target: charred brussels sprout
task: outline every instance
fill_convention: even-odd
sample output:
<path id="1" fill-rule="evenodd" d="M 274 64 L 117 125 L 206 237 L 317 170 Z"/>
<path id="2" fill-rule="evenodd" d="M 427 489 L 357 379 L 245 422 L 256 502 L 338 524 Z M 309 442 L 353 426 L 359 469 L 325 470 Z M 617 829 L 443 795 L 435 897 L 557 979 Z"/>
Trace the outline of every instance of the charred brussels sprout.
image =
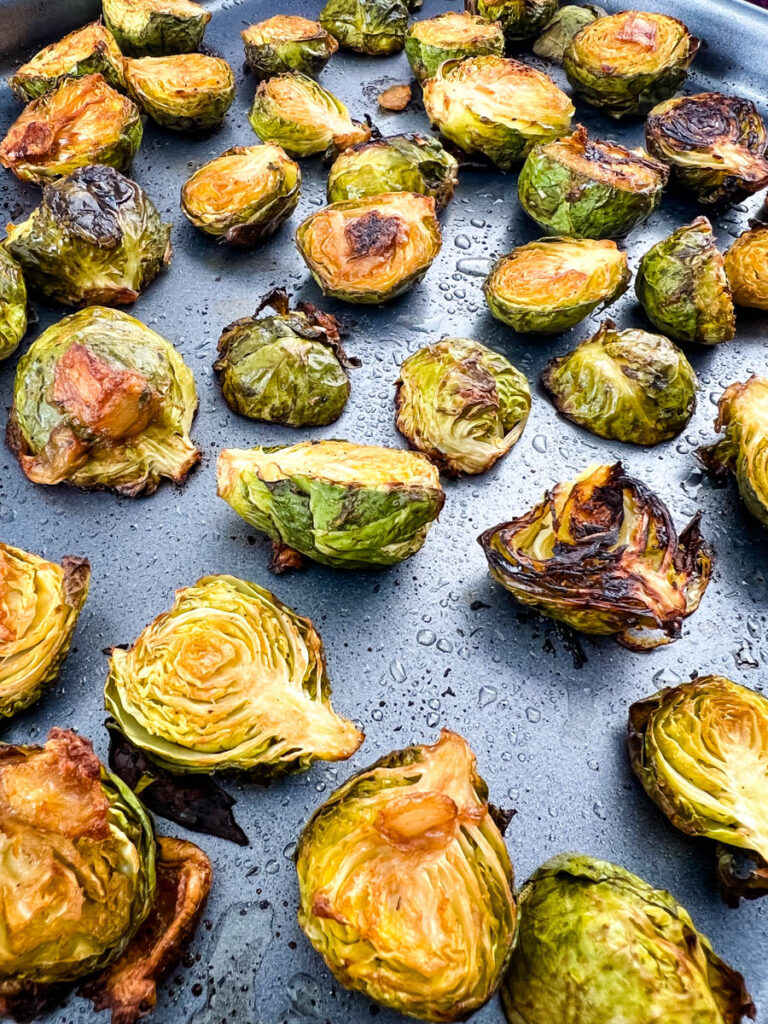
<path id="1" fill-rule="evenodd" d="M 724 259 L 725 270 L 735 305 L 768 311 L 768 227 L 760 226 L 745 232 L 735 240 L 725 254 Z"/>
<path id="2" fill-rule="evenodd" d="M 293 212 L 300 197 L 301 175 L 299 166 L 277 145 L 266 144 L 259 146 L 232 148 L 200 168 L 185 182 L 181 192 L 181 210 L 194 226 L 226 243 L 243 247 L 251 246 L 273 234 Z"/>
<path id="3" fill-rule="evenodd" d="M 12 355 L 26 332 L 27 324 L 27 292 L 21 269 L 4 248 L 0 247 L 0 361 Z"/>
<path id="4" fill-rule="evenodd" d="M 688 68 L 697 53 L 700 43 L 678 19 L 662 14 L 628 10 L 593 21 L 579 31 L 572 39 L 563 56 L 563 65 L 570 84 L 583 99 L 616 118 L 628 115 L 644 115 L 656 104 L 673 95 L 685 81 Z"/>
<path id="5" fill-rule="evenodd" d="M 339 49 L 336 39 L 317 22 L 293 15 L 276 15 L 266 20 L 252 25 L 242 31 L 246 63 L 258 80 L 291 71 L 298 71 L 314 77 L 321 72 L 330 58 Z"/>
<path id="6" fill-rule="evenodd" d="M 206 26 L 212 15 L 200 5 L 189 0 L 102 0 L 103 12 L 105 22 L 116 38 L 122 52 L 130 56 L 162 56 L 196 51 L 202 42 Z"/>
<path id="7" fill-rule="evenodd" d="M 424 107 L 431 122 L 447 138 L 469 154 L 481 154 L 502 170 L 509 170 L 523 159 L 535 144 L 555 138 L 568 132 L 574 109 L 570 100 L 545 73 L 510 58 L 487 55 L 445 62 L 423 86 Z"/>
<path id="8" fill-rule="evenodd" d="M 92 165 L 77 170 L 70 177 L 45 185 L 42 204 L 20 225 L 9 225 L 5 247 L 21 266 L 29 284 L 43 294 L 66 305 L 120 305 L 132 303 L 171 259 L 170 224 L 164 224 L 155 206 L 138 185 L 110 166 Z"/>
<path id="9" fill-rule="evenodd" d="M 632 650 L 648 650 L 679 638 L 683 620 L 696 610 L 711 575 L 711 554 L 700 533 L 697 515 L 678 537 L 667 506 L 641 482 L 626 475 L 621 462 L 610 466 L 592 466 L 572 482 L 557 484 L 538 505 L 522 516 L 489 529 L 478 538 L 488 561 L 491 576 L 522 603 L 588 634 L 615 635 L 619 643 Z"/>
<path id="10" fill-rule="evenodd" d="M 201 456 L 189 438 L 189 429 L 198 403 L 193 375 L 171 344 L 139 321 L 120 311 L 94 306 L 71 315 L 48 328 L 32 344 L 18 364 L 13 402 L 5 438 L 28 478 L 35 483 L 50 485 L 65 482 L 84 488 L 109 488 L 128 496 L 153 492 L 163 477 L 180 484 Z"/>
<path id="11" fill-rule="evenodd" d="M 131 163 L 142 139 L 142 125 L 139 111 L 132 100 L 111 88 L 100 73 L 78 78 L 67 78 L 52 91 L 29 103 L 11 127 L 0 145 L 0 163 L 22 180 L 43 183 L 49 179 L 67 175 L 80 167 L 90 164 L 105 164 L 124 171 Z"/>
<path id="12" fill-rule="evenodd" d="M 11 717 L 36 702 L 57 677 L 69 649 L 77 619 L 86 599 L 90 577 L 90 568 L 87 559 L 66 556 L 60 565 L 0 543 L 0 716 Z"/>
<path id="13" fill-rule="evenodd" d="M 353 303 L 376 304 L 391 300 L 407 291 L 422 279 L 442 246 L 434 199 L 408 192 L 382 194 L 333 204 L 307 218 L 297 229 L 296 239 L 299 250 L 314 278 L 325 294 Z"/>
<path id="14" fill-rule="evenodd" d="M 142 110 L 161 126 L 177 131 L 198 131 L 214 129 L 221 124 L 235 97 L 235 79 L 230 65 L 224 59 L 196 53 L 164 57 L 126 58 L 124 64 L 126 82 L 129 91 Z"/>
<path id="15" fill-rule="evenodd" d="M 297 563 L 295 552 L 336 568 L 364 569 L 393 565 L 416 553 L 423 546 L 428 530 L 442 509 L 444 498 L 437 469 L 421 454 L 342 441 L 328 440 L 268 448 L 226 449 L 220 454 L 217 467 L 218 493 L 246 521 L 273 539 L 273 571 L 279 571 Z"/>
<path id="16" fill-rule="evenodd" d="M 435 745 L 418 745 L 388 754 L 369 768 L 353 776 L 316 811 L 299 838 L 296 859 L 300 893 L 299 924 L 340 983 L 408 1016 L 435 1021 L 461 1021 L 487 1002 L 498 988 L 515 942 L 517 915 L 512 892 L 513 871 L 505 845 L 489 804 L 487 786 L 477 773 L 475 757 L 463 737 L 445 730 Z"/>
<path id="17" fill-rule="evenodd" d="M 492 54 L 504 56 L 504 35 L 500 24 L 489 21 L 482 17 L 463 12 L 446 12 L 431 18 L 414 22 L 406 33 L 405 52 L 417 81 L 422 82 L 435 75 L 439 67 L 444 61 L 473 56 Z"/>
<path id="18" fill-rule="evenodd" d="M 99 72 L 109 84 L 118 89 L 124 88 L 124 81 L 121 52 L 111 32 L 98 21 L 73 32 L 38 52 L 31 60 L 21 66 L 11 77 L 8 84 L 16 97 L 24 102 L 33 100 L 55 88 L 64 77 L 80 77 Z"/>
<path id="19" fill-rule="evenodd" d="M 710 223 L 706 217 L 699 217 L 652 247 L 641 259 L 635 281 L 635 292 L 650 321 L 674 340 L 712 345 L 732 339 L 735 333 L 735 312 L 722 255 L 717 248 Z"/>
<path id="20" fill-rule="evenodd" d="M 532 50 L 538 56 L 561 63 L 566 49 L 577 32 L 599 18 L 606 16 L 607 11 L 597 6 L 588 4 L 583 6 L 565 5 L 558 10 L 533 44 Z"/>
<path id="21" fill-rule="evenodd" d="M 538 35 L 551 20 L 557 11 L 558 0 L 465 0 L 465 9 L 491 22 L 498 22 L 502 27 L 507 42 L 514 43 L 530 39 Z"/>
<path id="22" fill-rule="evenodd" d="M 626 254 L 618 249 L 613 241 L 555 237 L 541 239 L 519 247 L 497 261 L 483 287 L 488 306 L 495 317 L 521 333 L 554 334 L 571 328 L 599 306 L 610 304 L 626 291 L 630 277 Z"/>
<path id="23" fill-rule="evenodd" d="M 338 42 L 344 48 L 373 56 L 397 53 L 403 49 L 408 22 L 408 6 L 405 0 L 327 0 L 319 18 L 321 24 Z"/>
<path id="24" fill-rule="evenodd" d="M 564 356 L 550 360 L 542 372 L 541 381 L 559 411 L 569 419 L 600 437 L 643 445 L 653 445 L 676 436 L 686 427 L 695 409 L 697 380 L 693 369 L 681 350 L 665 337 L 639 330 L 617 331 L 611 320 L 603 322 L 598 332 Z"/>

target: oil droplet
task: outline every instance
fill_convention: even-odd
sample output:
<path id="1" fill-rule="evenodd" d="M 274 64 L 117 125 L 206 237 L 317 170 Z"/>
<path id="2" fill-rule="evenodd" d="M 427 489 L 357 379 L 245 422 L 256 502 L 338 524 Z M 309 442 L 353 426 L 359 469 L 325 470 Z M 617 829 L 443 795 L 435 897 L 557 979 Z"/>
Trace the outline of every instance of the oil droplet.
<path id="1" fill-rule="evenodd" d="M 272 875 L 277 873 L 279 870 L 279 862 L 275 859 L 271 859 L 266 862 L 265 867 L 265 872 Z"/>
<path id="2" fill-rule="evenodd" d="M 546 453 L 548 444 L 546 436 L 540 434 L 535 436 L 532 442 L 532 446 L 538 453 Z"/>
<path id="3" fill-rule="evenodd" d="M 673 670 L 667 667 L 659 670 L 652 676 L 652 681 L 657 687 L 666 686 L 673 686 L 678 685 L 681 681 L 681 677 Z"/>
<path id="4" fill-rule="evenodd" d="M 603 820 L 607 820 L 607 813 L 601 801 L 597 800 L 593 805 L 593 812 L 599 819 Z"/>
<path id="5" fill-rule="evenodd" d="M 437 649 L 444 653 L 451 653 L 453 649 L 453 645 L 451 641 L 442 637 L 441 639 L 437 641 Z"/>
<path id="6" fill-rule="evenodd" d="M 530 723 L 538 723 L 541 719 L 541 712 L 538 708 L 530 707 L 526 709 L 526 717 Z"/>
<path id="7" fill-rule="evenodd" d="M 425 629 L 418 632 L 416 638 L 418 643 L 423 646 L 430 646 L 436 643 L 437 637 L 433 631 Z"/>
<path id="8" fill-rule="evenodd" d="M 471 258 L 463 258 L 458 261 L 456 265 L 457 271 L 464 275 L 478 277 L 486 277 L 489 273 L 492 261 L 488 258 L 476 257 Z"/>
<path id="9" fill-rule="evenodd" d="M 498 692 L 495 688 L 484 686 L 480 688 L 478 695 L 478 707 L 483 708 L 488 706 L 497 700 Z"/>
<path id="10" fill-rule="evenodd" d="M 407 678 L 407 674 L 404 667 L 399 659 L 393 659 L 390 664 L 389 669 L 390 675 L 394 682 L 399 683 L 405 682 Z"/>
<path id="11" fill-rule="evenodd" d="M 456 247 L 462 250 L 469 250 L 471 247 L 471 241 L 469 237 L 465 234 L 461 234 L 455 237 L 454 243 Z"/>

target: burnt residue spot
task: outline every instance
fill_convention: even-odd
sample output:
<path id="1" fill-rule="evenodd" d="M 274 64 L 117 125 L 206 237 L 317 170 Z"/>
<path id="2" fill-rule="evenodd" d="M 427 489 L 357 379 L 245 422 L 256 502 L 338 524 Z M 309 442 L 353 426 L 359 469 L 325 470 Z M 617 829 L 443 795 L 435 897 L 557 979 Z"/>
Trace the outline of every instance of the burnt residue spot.
<path id="1" fill-rule="evenodd" d="M 375 209 L 352 220 L 345 228 L 345 237 L 349 245 L 351 258 L 383 255 L 392 251 L 400 233 L 401 223 L 399 217 L 382 215 Z"/>
<path id="2" fill-rule="evenodd" d="M 21 982 L 14 992 L 4 995 L 0 995 L 0 1014 L 22 1024 L 26 1024 L 53 1010 L 65 994 L 68 988 L 66 984 L 47 985 L 30 982 Z"/>

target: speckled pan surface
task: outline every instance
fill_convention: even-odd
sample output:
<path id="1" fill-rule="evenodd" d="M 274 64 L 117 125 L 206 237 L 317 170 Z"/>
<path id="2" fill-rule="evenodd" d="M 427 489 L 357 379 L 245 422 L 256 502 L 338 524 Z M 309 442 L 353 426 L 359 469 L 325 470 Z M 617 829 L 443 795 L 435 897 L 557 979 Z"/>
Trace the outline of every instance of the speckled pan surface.
<path id="1" fill-rule="evenodd" d="M 352 323 L 347 350 L 364 361 L 352 374 L 352 397 L 339 424 L 309 433 L 250 422 L 227 409 L 211 370 L 220 329 L 252 311 L 265 291 L 282 284 L 298 298 L 323 304 L 291 240 L 296 224 L 323 203 L 327 168 L 320 159 L 303 160 L 304 187 L 299 209 L 274 239 L 250 252 L 228 251 L 194 231 L 177 208 L 180 186 L 193 169 L 230 146 L 255 142 L 245 117 L 255 84 L 242 70 L 241 27 L 281 11 L 316 16 L 320 0 L 214 3 L 205 41 L 231 61 L 237 72 L 239 94 L 221 132 L 191 141 L 148 126 L 133 172 L 174 226 L 175 261 L 130 311 L 175 343 L 196 374 L 201 401 L 193 435 L 204 451 L 203 463 L 182 490 L 166 486 L 144 501 L 32 485 L 5 449 L 0 455 L 0 539 L 55 559 L 65 554 L 87 555 L 93 564 L 92 586 L 60 684 L 33 709 L 2 728 L 5 741 L 41 741 L 51 724 L 73 727 L 93 739 L 100 756 L 108 751 L 101 694 L 106 670 L 105 646 L 132 641 L 148 621 L 170 605 L 174 589 L 211 572 L 230 572 L 259 582 L 316 623 L 326 642 L 336 710 L 362 722 L 368 739 L 350 763 L 320 766 L 267 788 L 227 783 L 251 845 L 244 849 L 208 836 L 196 837 L 215 862 L 216 878 L 206 917 L 187 958 L 164 986 L 153 1020 L 161 1024 L 363 1023 L 378 1011 L 364 998 L 340 990 L 301 934 L 295 919 L 297 891 L 291 856 L 293 843 L 306 817 L 347 775 L 395 747 L 434 739 L 443 725 L 468 737 L 495 802 L 518 809 L 506 835 L 519 880 L 559 850 L 577 850 L 614 860 L 675 894 L 724 957 L 742 970 L 758 1005 L 758 1020 L 768 1021 L 768 899 L 728 911 L 717 895 L 711 844 L 686 839 L 669 825 L 630 774 L 623 742 L 630 702 L 696 672 L 721 674 L 758 689 L 764 681 L 768 647 L 768 534 L 747 516 L 733 488 L 715 490 L 696 466 L 693 450 L 712 437 L 716 401 L 726 384 L 767 368 L 768 321 L 741 311 L 736 340 L 712 349 L 686 348 L 701 382 L 697 413 L 684 436 L 649 451 L 600 441 L 557 416 L 537 386 L 528 427 L 516 448 L 485 476 L 447 484 L 446 508 L 420 554 L 389 572 L 345 574 L 312 565 L 302 573 L 273 578 L 267 570 L 269 547 L 215 495 L 215 457 L 220 448 L 330 436 L 401 445 L 394 427 L 393 384 L 403 357 L 442 335 L 474 337 L 502 351 L 535 382 L 543 363 L 595 330 L 598 316 L 555 339 L 521 338 L 489 316 L 480 289 L 490 258 L 538 235 L 517 206 L 514 175 L 464 172 L 455 198 L 442 217 L 444 248 L 422 284 L 390 308 L 326 306 Z M 663 496 L 680 526 L 701 508 L 704 530 L 717 549 L 716 577 L 679 642 L 649 654 L 632 654 L 609 640 L 572 639 L 551 622 L 521 611 L 508 594 L 490 582 L 476 537 L 482 529 L 529 509 L 545 488 L 594 462 L 619 459 Z M 679 0 L 674 12 L 708 43 L 694 64 L 688 88 L 736 91 L 755 100 L 768 115 L 768 14 L 735 0 Z M 418 102 L 401 115 L 378 112 L 375 98 L 384 86 L 410 79 L 405 56 L 379 59 L 337 54 L 321 77 L 359 117 L 368 112 L 385 134 L 428 127 Z M 670 197 L 657 214 L 628 240 L 631 267 L 652 243 L 697 214 L 695 207 Z M 2 173 L 0 199 L 4 220 L 19 219 L 36 205 L 40 193 Z M 642 123 L 615 124 L 578 103 L 578 116 L 594 133 L 638 144 Z M 715 224 L 722 245 L 745 227 L 758 202 L 727 212 Z M 73 996 L 46 1021 L 73 1024 L 94 1019 L 89 1005 Z M 631 293 L 612 309 L 621 327 L 644 324 Z M 0 407 L 10 406 L 15 358 L 0 365 Z M 7 89 L 0 91 L 0 132 L 4 132 L 19 110 Z M 39 3 L 0 3 L 12 20 L 27 8 L 40 39 Z M 41 326 L 30 331 L 22 349 L 63 311 L 37 303 Z M 419 18 L 458 7 L 457 0 L 426 0 Z M 479 1024 L 501 1024 L 502 1012 L 495 1001 L 475 1017 Z M 47 8 L 85 9 L 50 0 Z M 381 1010 L 377 1020 L 393 1022 L 397 1015 Z M 669 9 L 666 3 L 648 0 L 648 9 Z"/>

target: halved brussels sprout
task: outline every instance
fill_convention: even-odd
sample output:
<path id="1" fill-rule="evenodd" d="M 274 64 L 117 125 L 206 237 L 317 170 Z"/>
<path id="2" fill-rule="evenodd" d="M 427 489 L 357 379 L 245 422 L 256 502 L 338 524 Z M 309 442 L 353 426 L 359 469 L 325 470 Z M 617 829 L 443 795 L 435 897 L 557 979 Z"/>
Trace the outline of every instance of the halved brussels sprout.
<path id="1" fill-rule="evenodd" d="M 196 131 L 209 130 L 220 126 L 235 97 L 235 79 L 230 65 L 223 59 L 199 53 L 190 53 L 164 57 L 124 58 L 124 70 L 127 87 L 132 97 L 144 112 L 160 125 L 175 131 Z"/>
<path id="2" fill-rule="evenodd" d="M 65 555 L 60 565 L 13 547 L 0 543 L 0 716 L 11 717 L 35 703 L 56 678 L 68 652 L 77 620 L 87 597 L 90 578 L 90 567 L 87 559 Z"/>
<path id="3" fill-rule="evenodd" d="M 258 85 L 249 116 L 249 122 L 255 133 L 265 142 L 273 142 L 281 146 L 292 156 L 309 156 L 329 150 L 339 150 L 368 140 L 372 136 L 369 126 L 352 120 L 346 107 L 339 99 L 308 76 L 297 72 L 276 75 Z"/>
<path id="4" fill-rule="evenodd" d="M 734 303 L 739 306 L 763 310 L 768 310 L 768 227 L 759 226 L 745 232 L 734 241 L 724 255 L 724 265 Z"/>
<path id="5" fill-rule="evenodd" d="M 396 426 L 413 448 L 423 452 L 447 475 L 474 474 L 485 472 L 513 447 L 523 432 L 530 412 L 531 398 L 527 379 L 504 356 L 475 341 L 458 338 L 448 338 L 414 352 L 402 364 L 396 387 Z"/>
<path id="6" fill-rule="evenodd" d="M 122 95 L 109 86 L 100 73 L 77 78 L 66 78 L 56 88 L 28 104 L 11 127 L 0 144 L 0 163 L 22 180 L 44 183 L 48 179 L 66 175 L 87 164 L 104 164 L 126 171 L 138 149 L 142 138 L 142 126 L 139 110 L 131 99 Z"/>
<path id="7" fill-rule="evenodd" d="M 41 205 L 20 225 L 8 224 L 5 247 L 22 267 L 28 283 L 44 295 L 67 305 L 120 305 L 132 303 L 171 260 L 170 224 L 164 224 L 158 211 L 141 187 L 110 166 L 90 165 L 77 170 L 67 178 L 46 184 Z"/>
<path id="8" fill-rule="evenodd" d="M 518 178 L 518 197 L 525 212 L 545 230 L 575 237 L 600 238 L 621 238 L 649 217 L 661 202 L 662 192 L 669 176 L 666 165 L 627 149 L 614 142 L 590 139 L 585 128 L 579 125 L 572 135 L 537 146 L 529 154 Z"/>
<path id="9" fill-rule="evenodd" d="M 497 260 L 484 284 L 483 290 L 488 306 L 495 317 L 521 333 L 553 334 L 567 330 L 602 305 L 609 305 L 626 291 L 631 277 L 625 252 L 618 249 L 613 241 L 553 237 L 540 239 L 519 247 Z"/>
<path id="10" fill-rule="evenodd" d="M 309 216 L 296 230 L 296 243 L 314 278 L 325 294 L 353 303 L 376 304 L 391 300 L 407 291 L 423 278 L 441 248 L 441 232 L 435 213 L 435 202 L 432 198 L 409 192 L 398 192 L 335 203 Z"/>
<path id="11" fill-rule="evenodd" d="M 666 505 L 642 483 L 626 474 L 620 461 L 613 465 L 591 466 L 572 482 L 558 483 L 529 513 L 489 529 L 478 538 L 488 561 L 490 574 L 520 602 L 587 634 L 614 635 L 620 644 L 632 650 L 648 650 L 679 638 L 683 620 L 695 611 L 708 584 L 711 572 L 711 551 L 700 535 L 698 514 L 678 536 Z"/>
<path id="12" fill-rule="evenodd" d="M 614 117 L 645 114 L 656 104 L 673 95 L 685 81 L 687 71 L 699 48 L 701 42 L 692 36 L 681 21 L 665 14 L 628 10 L 592 21 L 573 37 L 563 56 L 563 64 L 568 80 L 580 97 Z"/>
<path id="13" fill-rule="evenodd" d="M 595 5 L 587 4 L 582 6 L 574 5 L 566 5 L 559 8 L 553 17 L 532 45 L 533 52 L 538 56 L 561 63 L 566 49 L 577 32 L 600 17 L 605 17 L 607 13 L 604 9 Z"/>
<path id="14" fill-rule="evenodd" d="M 99 20 L 70 33 L 60 40 L 47 46 L 19 68 L 10 78 L 8 83 L 15 96 L 24 102 L 33 100 L 52 90 L 66 77 L 80 77 L 100 72 L 108 84 L 118 89 L 124 88 L 124 81 L 121 52 L 112 34 Z"/>
<path id="15" fill-rule="evenodd" d="M 256 24 L 251 25 L 242 31 L 246 63 L 258 80 L 291 71 L 298 71 L 315 77 L 323 70 L 331 56 L 338 50 L 338 41 L 318 22 L 294 15 L 276 15 Z"/>
<path id="16" fill-rule="evenodd" d="M 461 1021 L 486 1003 L 498 988 L 515 942 L 517 915 L 512 890 L 514 871 L 488 799 L 488 787 L 477 773 L 475 756 L 462 736 L 443 729 L 439 742 L 392 752 L 348 780 L 314 814 L 300 836 L 296 857 L 300 894 L 299 924 L 338 981 L 403 1014 L 431 1021 Z"/>
<path id="17" fill-rule="evenodd" d="M 617 331 L 612 320 L 605 320 L 596 333 L 564 356 L 550 360 L 542 371 L 541 382 L 560 413 L 579 425 L 604 438 L 642 445 L 653 445 L 676 436 L 685 428 L 695 411 L 697 379 L 693 369 L 682 351 L 664 336 L 633 329 Z"/>
<path id="18" fill-rule="evenodd" d="M 458 163 L 454 156 L 447 152 L 436 138 L 416 134 L 390 136 L 359 144 L 344 151 L 335 160 L 330 170 L 327 191 L 329 202 L 333 203 L 386 193 L 405 191 L 430 196 L 434 199 L 437 211 L 443 209 L 452 197 L 458 180 Z"/>
<path id="19" fill-rule="evenodd" d="M 184 184 L 181 191 L 181 210 L 194 226 L 226 243 L 243 247 L 251 246 L 273 234 L 292 213 L 299 201 L 301 184 L 300 167 L 277 145 L 266 144 L 250 147 L 234 147 L 200 167 Z"/>
<path id="20" fill-rule="evenodd" d="M 693 193 L 700 203 L 726 205 L 740 201 L 768 186 L 767 134 L 765 125 L 753 102 L 744 98 L 710 92 L 670 99 L 654 107 L 647 118 L 645 129 L 646 146 L 652 154 L 669 165 L 672 179 L 685 193 Z"/>
<path id="21" fill-rule="evenodd" d="M 388 55 L 403 50 L 408 22 L 408 6 L 405 0 L 327 0 L 319 18 L 321 24 L 339 43 L 344 48 L 370 55 Z"/>
<path id="22" fill-rule="evenodd" d="M 218 342 L 219 357 L 213 367 L 219 375 L 223 394 L 230 408 L 250 418 L 298 427 L 326 425 L 338 419 L 347 402 L 351 386 L 345 368 L 354 365 L 347 357 L 341 344 L 339 325 L 334 317 L 304 303 L 291 311 L 288 296 L 284 289 L 274 289 L 263 298 L 253 316 L 242 318 L 226 327 Z M 263 317 L 258 315 L 266 306 L 272 306 L 276 314 Z"/>
<path id="23" fill-rule="evenodd" d="M 498 22 L 502 27 L 506 41 L 512 43 L 530 39 L 538 35 L 551 20 L 557 10 L 559 0 L 465 0 L 465 9 L 491 22 Z"/>
<path id="24" fill-rule="evenodd" d="M 28 478 L 35 483 L 50 485 L 65 482 L 82 488 L 109 488 L 130 497 L 153 492 L 163 477 L 180 484 L 201 457 L 188 432 L 198 403 L 193 374 L 171 344 L 142 323 L 118 310 L 93 305 L 63 319 L 43 332 L 19 360 L 6 439 Z"/>
<path id="25" fill-rule="evenodd" d="M 0 361 L 7 358 L 15 352 L 26 331 L 27 325 L 27 291 L 21 269 L 4 248 L 0 245 Z"/>
<path id="26" fill-rule="evenodd" d="M 753 1018 L 756 1011 L 741 975 L 715 954 L 708 939 L 695 927 L 687 911 L 666 891 L 658 890 L 624 868 L 584 855 L 563 853 L 547 861 L 526 881 L 519 894 L 519 938 L 502 990 L 502 999 L 508 1024 L 551 1024 L 570 1021 L 586 1024 L 648 1024 L 652 1021 L 668 1024 L 739 1024 L 744 1017 Z"/>
<path id="27" fill-rule="evenodd" d="M 133 57 L 152 56 L 162 56 L 195 51 L 201 44 L 206 26 L 212 15 L 200 5 L 189 0 L 102 0 L 104 20 L 116 39 L 123 53 Z"/>
<path id="28" fill-rule="evenodd" d="M 635 279 L 635 293 L 650 321 L 674 340 L 712 345 L 732 339 L 735 334 L 735 311 L 722 255 L 717 247 L 709 219 L 698 217 L 652 247 L 641 259 Z"/>
<path id="29" fill-rule="evenodd" d="M 490 54 L 504 56 L 504 35 L 500 24 L 470 13 L 449 11 L 427 19 L 416 21 L 408 29 L 405 39 L 405 52 L 417 81 L 422 82 L 435 75 L 440 65 L 447 60 Z"/>
<path id="30" fill-rule="evenodd" d="M 301 564 L 296 553 L 337 568 L 364 569 L 394 565 L 416 553 L 423 545 L 430 527 L 437 518 L 445 501 L 437 470 L 423 454 L 338 440 L 325 440 L 271 448 L 225 449 L 220 453 L 217 469 L 218 494 L 246 521 L 273 539 L 273 572 Z"/>
<path id="31" fill-rule="evenodd" d="M 423 86 L 423 97 L 426 114 L 443 135 L 468 153 L 478 153 L 490 160 L 501 170 L 509 170 L 523 159 L 535 144 L 555 138 L 568 132 L 574 109 L 570 100 L 546 74 L 511 58 L 487 55 L 446 61 Z"/>

